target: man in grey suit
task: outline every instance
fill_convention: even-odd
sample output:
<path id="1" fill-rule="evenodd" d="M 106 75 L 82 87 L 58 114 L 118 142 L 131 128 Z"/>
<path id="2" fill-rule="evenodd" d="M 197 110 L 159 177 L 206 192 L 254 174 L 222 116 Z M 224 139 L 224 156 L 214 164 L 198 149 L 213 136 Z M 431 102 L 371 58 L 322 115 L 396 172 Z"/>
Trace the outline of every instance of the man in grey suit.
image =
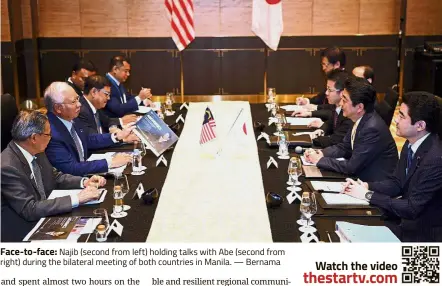
<path id="1" fill-rule="evenodd" d="M 398 158 L 398 153 L 396 145 L 388 127 L 382 119 L 374 110 L 374 106 L 376 99 L 376 92 L 372 85 L 365 79 L 351 76 L 347 80 L 341 98 L 341 104 L 344 116 L 351 119 L 354 123 L 353 127 L 349 130 L 344 138 L 342 143 L 326 148 L 322 151 L 310 149 L 306 151 L 306 157 L 308 161 L 313 163 L 320 168 L 358 177 L 362 180 L 373 181 L 388 179 L 394 171 Z"/>
<path id="2" fill-rule="evenodd" d="M 97 189 L 98 186 L 103 186 L 106 182 L 104 178 L 95 175 L 89 179 L 61 173 L 54 169 L 45 155 L 44 151 L 51 137 L 50 125 L 47 116 L 37 111 L 22 111 L 14 121 L 11 132 L 13 139 L 1 154 L 1 241 L 21 241 L 32 228 L 37 220 L 44 217 L 68 212 L 79 205 L 98 198 L 100 193 Z M 78 189 L 85 188 L 77 195 L 66 196 L 54 199 L 47 199 L 53 189 Z"/>

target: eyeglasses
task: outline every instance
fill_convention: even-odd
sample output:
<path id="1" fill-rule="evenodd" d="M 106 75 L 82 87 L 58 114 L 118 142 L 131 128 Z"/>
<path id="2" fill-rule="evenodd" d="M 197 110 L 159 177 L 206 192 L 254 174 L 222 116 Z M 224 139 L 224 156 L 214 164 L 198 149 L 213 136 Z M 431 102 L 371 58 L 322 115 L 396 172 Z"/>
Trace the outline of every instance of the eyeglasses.
<path id="1" fill-rule="evenodd" d="M 80 98 L 78 95 L 72 102 L 68 103 L 59 103 L 62 104 L 77 104 L 75 103 L 79 102 Z"/>
<path id="2" fill-rule="evenodd" d="M 49 133 L 40 133 L 40 135 L 43 135 L 48 137 L 52 137 L 53 136 Z"/>
<path id="3" fill-rule="evenodd" d="M 103 93 L 104 94 L 107 96 L 110 96 L 111 93 L 105 90 L 101 90 Z"/>
<path id="4" fill-rule="evenodd" d="M 335 92 L 342 91 L 337 89 L 332 89 L 328 87 L 327 86 L 327 91 L 330 92 L 334 92 L 337 91 Z"/>

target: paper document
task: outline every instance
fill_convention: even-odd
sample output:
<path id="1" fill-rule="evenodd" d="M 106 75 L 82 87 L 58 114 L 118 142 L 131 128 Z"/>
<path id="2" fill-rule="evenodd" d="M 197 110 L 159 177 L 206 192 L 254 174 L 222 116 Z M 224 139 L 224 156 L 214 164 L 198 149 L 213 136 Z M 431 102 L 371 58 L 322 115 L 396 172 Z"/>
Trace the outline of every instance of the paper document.
<path id="1" fill-rule="evenodd" d="M 151 107 L 143 106 L 139 106 L 139 109 L 136 111 L 134 112 L 144 114 L 149 112 L 149 111 L 153 109 Z"/>
<path id="2" fill-rule="evenodd" d="M 75 195 L 76 195 L 82 191 L 82 189 L 73 189 L 69 190 L 53 190 L 48 198 L 49 199 L 53 199 L 66 196 Z M 94 204 L 98 204 L 103 202 L 105 197 L 107 193 L 107 191 L 108 190 L 104 189 L 99 190 L 102 192 L 100 198 L 97 200 L 87 202 L 86 205 Z"/>
<path id="3" fill-rule="evenodd" d="M 318 191 L 320 190 L 329 192 L 333 192 L 340 193 L 343 189 L 343 182 L 339 182 L 323 181 L 311 181 L 312 187 L 313 185 L 314 190 Z"/>
<path id="4" fill-rule="evenodd" d="M 107 152 L 103 154 L 93 154 L 86 160 L 88 161 L 92 161 L 106 159 L 112 159 L 112 158 L 115 154 L 115 152 Z"/>
<path id="5" fill-rule="evenodd" d="M 283 105 L 285 106 L 280 106 L 280 108 L 284 109 L 286 111 L 298 111 L 303 110 L 303 107 L 298 105 Z"/>
<path id="6" fill-rule="evenodd" d="M 366 206 L 370 204 L 367 201 L 358 199 L 345 194 L 337 194 L 323 193 L 321 194 L 327 204 L 332 205 L 362 205 Z"/>
<path id="7" fill-rule="evenodd" d="M 318 118 L 306 118 L 290 117 L 286 117 L 287 123 L 289 123 L 291 125 L 308 125 L 315 120 L 320 119 Z"/>
<path id="8" fill-rule="evenodd" d="M 302 164 L 305 166 L 315 166 L 315 164 L 307 161 L 304 155 L 302 155 L 301 157 L 300 155 L 302 162 Z"/>
<path id="9" fill-rule="evenodd" d="M 303 168 L 306 179 L 307 178 L 315 177 L 318 178 L 324 177 L 323 176 L 320 170 L 315 166 L 310 166 L 304 165 Z"/>
<path id="10" fill-rule="evenodd" d="M 296 132 L 298 133 L 293 133 L 294 136 L 305 135 L 310 135 L 308 136 L 313 137 L 311 135 L 314 133 L 312 132 Z"/>
<path id="11" fill-rule="evenodd" d="M 355 224 L 347 222 L 341 221 L 336 221 L 336 230 L 342 242 L 401 242 L 393 233 L 390 229 L 385 226 L 371 226 Z"/>

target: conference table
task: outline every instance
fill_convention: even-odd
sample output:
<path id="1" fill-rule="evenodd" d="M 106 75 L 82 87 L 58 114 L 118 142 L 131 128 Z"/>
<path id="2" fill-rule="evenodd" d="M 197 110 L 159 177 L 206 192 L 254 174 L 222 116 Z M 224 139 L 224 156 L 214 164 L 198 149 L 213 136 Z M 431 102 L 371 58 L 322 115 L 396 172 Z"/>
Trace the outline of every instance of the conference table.
<path id="1" fill-rule="evenodd" d="M 152 152 L 148 151 L 143 158 L 143 165 L 147 167 L 143 176 L 130 176 L 131 166 L 126 167 L 125 173 L 128 177 L 130 190 L 124 199 L 124 203 L 132 208 L 127 211 L 128 215 L 118 220 L 124 227 L 121 238 L 114 233 L 108 237 L 108 242 L 145 242 L 151 230 L 153 220 L 156 214 L 158 203 L 162 200 L 161 192 L 170 168 L 163 165 L 156 166 L 157 158 Z M 260 140 L 256 142 L 258 150 L 259 161 L 264 189 L 262 196 L 263 203 L 268 192 L 278 193 L 285 200 L 279 207 L 267 208 L 268 217 L 270 224 L 272 242 L 300 242 L 301 233 L 296 222 L 301 216 L 299 200 L 289 205 L 286 198 L 288 192 L 286 182 L 288 178 L 287 169 L 289 160 L 279 160 L 276 155 L 277 149 L 269 147 L 265 140 Z M 339 242 L 339 238 L 335 232 L 335 221 L 343 221 L 366 225 L 384 225 L 379 210 L 374 208 L 346 209 L 338 209 L 322 208 L 319 203 L 317 212 L 312 218 L 318 231 L 316 234 L 320 241 L 329 242 L 328 233 L 333 242 Z M 92 216 L 95 209 L 100 208 L 106 208 L 109 214 L 112 212 L 114 201 L 112 197 L 113 185 L 113 178 L 109 176 L 105 187 L 108 191 L 104 201 L 99 205 L 87 205 L 76 208 L 68 216 Z M 159 197 L 151 204 L 145 204 L 143 200 L 134 195 L 139 182 L 143 184 L 145 190 L 155 187 L 159 192 Z M 250 104 L 251 113 L 253 122 L 257 121 L 267 123 L 270 114 L 264 104 Z M 185 119 L 187 110 L 180 110 L 178 104 L 174 104 L 175 114 L 164 119 L 167 124 L 172 125 L 181 113 Z M 117 151 L 133 151 L 133 144 L 120 146 L 101 150 L 95 150 L 94 153 Z M 267 169 L 267 163 L 270 155 L 277 160 L 279 167 Z M 95 235 L 82 235 L 78 242 L 95 242 Z M 166 159 L 170 164 L 175 148 L 172 147 L 163 154 Z M 311 191 L 303 175 L 300 179 L 303 191 Z M 268 134 L 275 132 L 275 125 L 269 126 L 265 125 L 264 131 Z M 254 130 L 256 138 L 262 131 Z M 291 156 L 295 156 L 294 150 L 290 149 Z M 182 171 L 186 173 L 186 166 L 182 166 Z M 109 217 L 111 223 L 113 218 Z"/>

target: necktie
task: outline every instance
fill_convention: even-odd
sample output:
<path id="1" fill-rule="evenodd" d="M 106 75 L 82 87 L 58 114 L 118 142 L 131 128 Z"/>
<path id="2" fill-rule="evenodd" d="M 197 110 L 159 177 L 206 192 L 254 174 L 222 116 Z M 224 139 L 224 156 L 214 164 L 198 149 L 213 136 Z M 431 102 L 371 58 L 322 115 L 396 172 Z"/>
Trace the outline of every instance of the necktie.
<path id="1" fill-rule="evenodd" d="M 411 149 L 411 145 L 409 145 L 408 148 L 407 156 L 407 160 L 406 175 L 408 174 L 408 171 L 411 166 L 413 158 L 413 150 Z"/>
<path id="2" fill-rule="evenodd" d="M 357 126 L 358 125 L 354 124 L 351 135 L 351 145 L 352 149 L 354 148 L 354 144 L 355 136 L 357 128 Z"/>
<path id="3" fill-rule="evenodd" d="M 33 170 L 34 175 L 34 179 L 36 183 L 39 194 L 40 193 L 42 201 L 46 199 L 46 196 L 42 179 L 41 171 L 36 159 L 35 157 L 34 160 L 31 162 Z"/>
<path id="4" fill-rule="evenodd" d="M 75 130 L 74 126 L 72 126 L 70 132 L 72 138 L 73 138 L 78 154 L 79 154 L 80 162 L 83 162 L 84 160 L 84 156 L 83 149 L 82 149 L 80 140 Z"/>
<path id="5" fill-rule="evenodd" d="M 100 120 L 98 112 L 97 111 L 94 115 L 95 121 L 97 128 L 97 132 L 100 134 L 102 134 L 102 129 Z"/>
<path id="6" fill-rule="evenodd" d="M 334 114 L 333 123 L 334 129 L 336 129 L 338 119 L 339 113 L 338 115 L 337 109 Z"/>

